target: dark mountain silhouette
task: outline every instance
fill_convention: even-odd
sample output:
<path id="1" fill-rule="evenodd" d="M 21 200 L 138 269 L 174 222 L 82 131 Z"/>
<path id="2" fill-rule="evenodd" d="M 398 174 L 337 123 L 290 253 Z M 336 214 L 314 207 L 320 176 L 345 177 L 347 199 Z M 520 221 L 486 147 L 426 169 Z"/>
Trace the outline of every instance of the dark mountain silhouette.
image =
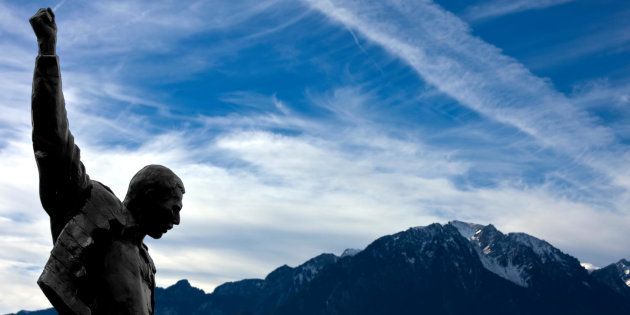
<path id="1" fill-rule="evenodd" d="M 603 284 L 629 299 L 630 299 L 630 262 L 624 259 L 623 259 L 618 262 L 592 272 L 591 275 Z"/>
<path id="2" fill-rule="evenodd" d="M 209 294 L 193 287 L 185 279 L 166 289 L 156 288 L 156 314 L 208 314 L 217 315 L 240 314 L 507 314 L 627 314 L 630 309 L 630 264 L 624 260 L 588 274 L 576 258 L 566 254 L 545 241 L 523 233 L 504 234 L 491 225 L 486 226 L 456 221 L 443 225 L 437 224 L 413 228 L 377 239 L 363 250 L 348 250 L 341 255 L 321 254 L 296 267 L 282 266 L 273 271 L 264 279 L 249 279 L 222 284 Z M 45 315 L 52 313 L 18 313 Z"/>

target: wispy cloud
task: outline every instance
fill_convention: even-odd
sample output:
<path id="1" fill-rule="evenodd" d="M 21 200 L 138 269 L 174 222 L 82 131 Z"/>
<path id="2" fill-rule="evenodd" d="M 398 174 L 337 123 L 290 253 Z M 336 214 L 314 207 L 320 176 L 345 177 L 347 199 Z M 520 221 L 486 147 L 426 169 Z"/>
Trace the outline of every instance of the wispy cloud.
<path id="1" fill-rule="evenodd" d="M 483 2 L 480 4 L 472 5 L 466 9 L 463 15 L 469 21 L 477 21 L 507 15 L 530 10 L 542 9 L 575 1 L 573 0 L 496 0 L 488 0 Z"/>
<path id="2" fill-rule="evenodd" d="M 574 153 L 608 144 L 613 140 L 610 130 L 594 123 L 586 113 L 575 108 L 564 96 L 553 89 L 549 82 L 533 75 L 522 65 L 515 60 L 502 54 L 499 49 L 471 35 L 468 26 L 454 15 L 431 3 L 423 2 L 401 4 L 387 1 L 375 3 L 361 1 L 352 3 L 341 1 L 310 1 L 313 6 L 331 18 L 354 29 L 408 63 L 422 78 L 462 104 L 490 118 L 514 127 L 538 140 L 542 145 L 554 147 Z"/>
<path id="3" fill-rule="evenodd" d="M 531 67 L 535 69 L 542 69 L 562 65 L 573 64 L 590 56 L 607 56 L 622 55 L 630 50 L 630 36 L 627 31 L 630 26 L 630 11 L 623 11 L 610 18 L 604 24 L 600 21 L 595 25 L 590 25 L 585 29 L 584 34 L 578 34 L 574 38 L 558 43 L 552 43 L 530 57 L 525 58 L 525 62 Z M 621 72 L 626 69 L 620 69 Z"/>
<path id="4" fill-rule="evenodd" d="M 84 53 L 107 55 L 130 52 L 141 53 L 147 51 L 167 51 L 173 48 L 172 44 L 181 39 L 200 33 L 233 27 L 262 12 L 273 6 L 278 1 L 268 1 L 261 3 L 240 0 L 229 3 L 197 1 L 184 5 L 178 5 L 169 1 L 152 2 L 149 6 L 147 2 L 113 1 L 93 3 L 89 2 L 79 4 L 66 14 L 66 22 L 60 21 L 60 37 L 65 41 L 60 43 L 62 48 L 80 49 Z M 87 20 L 91 20 L 91 25 L 83 22 Z"/>
<path id="5" fill-rule="evenodd" d="M 407 63 L 424 80 L 455 100 L 490 119 L 512 127 L 532 137 L 542 148 L 549 148 L 567 155 L 575 162 L 596 170 L 610 189 L 620 191 L 620 199 L 625 200 L 630 187 L 624 185 L 625 180 L 617 179 L 625 154 L 601 154 L 602 149 L 617 152 L 627 152 L 627 148 L 617 142 L 614 132 L 607 126 L 599 124 L 597 119 L 582 108 L 576 107 L 572 100 L 555 90 L 547 80 L 536 77 L 517 61 L 502 54 L 500 50 L 471 35 L 468 26 L 454 15 L 429 2 L 404 3 L 385 1 L 380 2 L 308 1 L 311 5 L 335 21 L 353 29 Z"/>

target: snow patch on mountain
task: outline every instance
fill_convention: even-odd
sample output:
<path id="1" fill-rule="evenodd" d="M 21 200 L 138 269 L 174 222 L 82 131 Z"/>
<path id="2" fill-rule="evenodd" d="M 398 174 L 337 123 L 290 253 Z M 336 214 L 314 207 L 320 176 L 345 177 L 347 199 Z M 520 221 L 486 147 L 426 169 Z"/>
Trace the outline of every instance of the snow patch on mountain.
<path id="1" fill-rule="evenodd" d="M 477 224 L 471 223 L 470 223 L 454 220 L 455 221 L 450 221 L 449 224 L 455 227 L 462 236 L 469 240 L 472 240 L 475 235 L 480 232 L 483 227 L 485 226 Z"/>
<path id="2" fill-rule="evenodd" d="M 499 263 L 491 257 L 481 254 L 479 256 L 482 263 L 485 268 L 499 276 L 516 284 L 523 287 L 528 287 L 527 274 L 524 270 L 522 266 L 513 265 L 511 262 L 508 262 L 506 266 Z"/>
<path id="3" fill-rule="evenodd" d="M 488 227 L 478 224 L 459 221 L 454 221 L 450 221 L 449 224 L 455 227 L 461 235 L 472 243 L 476 251 L 483 266 L 488 270 L 499 276 L 520 286 L 527 287 L 528 283 L 526 279 L 528 277 L 522 266 L 513 265 L 510 261 L 505 265 L 498 262 L 493 252 L 492 244 L 484 246 L 481 243 L 479 237 L 485 227 L 486 233 L 500 233 L 491 226 Z"/>

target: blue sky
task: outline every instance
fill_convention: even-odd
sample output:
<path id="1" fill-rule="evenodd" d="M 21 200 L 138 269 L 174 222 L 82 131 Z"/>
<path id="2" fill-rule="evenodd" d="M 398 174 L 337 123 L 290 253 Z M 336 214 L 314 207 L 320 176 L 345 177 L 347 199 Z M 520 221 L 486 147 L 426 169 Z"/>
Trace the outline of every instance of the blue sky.
<path id="1" fill-rule="evenodd" d="M 537 0 L 433 1 L 356 0 L 254 1 L 59 1 L 0 1 L 0 111 L 0 174 L 0 275 L 2 279 L 0 313 L 49 305 L 35 284 L 51 246 L 47 218 L 38 201 L 36 169 L 30 146 L 30 87 L 37 44 L 26 20 L 40 7 L 55 7 L 59 29 L 58 48 L 71 127 L 90 176 L 109 185 L 122 199 L 131 176 L 144 165 L 157 162 L 175 169 L 187 187 L 181 225 L 159 241 L 147 240 L 158 268 L 157 285 L 167 286 L 184 277 L 208 291 L 223 282 L 264 275 L 281 264 L 295 265 L 322 252 L 340 253 L 347 247 L 361 248 L 377 237 L 411 227 L 456 219 L 494 225 L 505 232 L 520 231 L 541 237 L 582 261 L 601 266 L 630 255 L 626 242 L 630 237 L 630 148 L 630 5 L 624 1 Z"/>

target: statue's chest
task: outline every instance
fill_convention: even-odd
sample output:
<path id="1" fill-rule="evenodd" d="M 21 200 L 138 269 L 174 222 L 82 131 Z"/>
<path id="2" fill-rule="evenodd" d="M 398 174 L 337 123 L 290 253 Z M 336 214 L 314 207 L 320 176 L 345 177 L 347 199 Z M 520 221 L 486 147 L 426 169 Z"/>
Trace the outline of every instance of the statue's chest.
<path id="1" fill-rule="evenodd" d="M 117 251 L 118 256 L 121 258 L 119 262 L 121 264 L 134 275 L 141 279 L 145 283 L 147 287 L 152 288 L 154 287 L 154 275 L 156 270 L 153 262 L 145 246 L 143 245 L 136 245 L 131 243 L 121 242 L 112 246 L 112 250 Z"/>
<path id="2" fill-rule="evenodd" d="M 135 310 L 130 313 L 145 314 L 152 314 L 153 310 L 153 291 L 155 287 L 154 275 L 156 270 L 152 260 L 149 255 L 146 248 L 143 244 L 135 244 L 132 242 L 122 240 L 113 241 L 105 260 L 110 274 L 116 274 L 115 281 L 109 281 L 112 285 L 119 286 L 122 292 L 126 292 L 124 296 L 133 297 L 133 301 L 126 308 Z"/>

